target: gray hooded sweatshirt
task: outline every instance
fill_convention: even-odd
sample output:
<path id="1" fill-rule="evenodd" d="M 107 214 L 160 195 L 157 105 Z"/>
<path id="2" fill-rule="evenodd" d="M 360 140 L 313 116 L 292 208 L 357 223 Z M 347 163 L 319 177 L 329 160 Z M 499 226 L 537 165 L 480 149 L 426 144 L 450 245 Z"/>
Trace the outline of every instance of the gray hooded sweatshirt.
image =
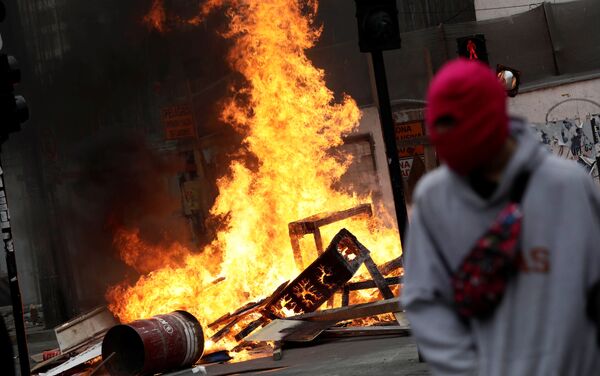
<path id="1" fill-rule="evenodd" d="M 417 343 L 434 375 L 536 376 L 569 375 L 600 375 L 600 348 L 596 340 L 597 325 L 586 316 L 586 295 L 593 284 L 600 280 L 600 192 L 591 179 L 576 164 L 551 155 L 533 136 L 527 124 L 513 118 L 511 122 L 512 136 L 517 140 L 518 146 L 492 196 L 486 200 L 477 195 L 466 180 L 443 166 L 425 176 L 416 188 L 414 209 L 406 245 L 405 266 L 405 282 L 401 297 Z M 497 215 L 508 202 L 508 195 L 516 175 L 525 168 L 531 171 L 528 187 L 522 202 L 523 222 L 521 237 L 522 258 L 518 274 L 509 282 L 502 301 L 489 319 L 461 321 L 453 307 L 451 273 L 456 270 L 479 238 L 491 225 Z"/>

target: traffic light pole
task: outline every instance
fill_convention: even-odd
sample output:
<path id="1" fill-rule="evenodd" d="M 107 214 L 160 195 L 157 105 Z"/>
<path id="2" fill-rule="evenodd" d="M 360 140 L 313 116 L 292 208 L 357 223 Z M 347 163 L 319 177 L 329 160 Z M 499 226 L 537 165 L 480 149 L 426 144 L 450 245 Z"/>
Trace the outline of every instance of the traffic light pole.
<path id="1" fill-rule="evenodd" d="M 8 273 L 9 285 L 11 294 L 14 322 L 18 347 L 20 368 L 22 376 L 29 376 L 30 372 L 29 359 L 24 321 L 22 300 L 18 281 L 16 259 L 14 249 L 11 226 L 4 181 L 4 174 L 0 163 L 0 224 L 6 257 Z"/>
<path id="2" fill-rule="evenodd" d="M 407 214 L 402 176 L 395 139 L 395 132 L 386 74 L 382 50 L 378 50 L 371 52 L 377 95 L 377 100 L 380 120 L 384 141 L 388 167 L 391 183 L 397 221 L 403 250 L 404 246 L 403 239 L 406 232 L 408 223 Z"/>

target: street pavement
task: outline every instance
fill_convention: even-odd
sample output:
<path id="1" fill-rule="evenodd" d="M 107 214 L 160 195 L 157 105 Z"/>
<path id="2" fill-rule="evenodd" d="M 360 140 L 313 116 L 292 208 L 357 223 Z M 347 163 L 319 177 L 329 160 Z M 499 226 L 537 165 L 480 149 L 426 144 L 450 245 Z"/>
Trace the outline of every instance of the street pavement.
<path id="1" fill-rule="evenodd" d="M 252 375 L 296 376 L 301 375 L 330 376 L 359 376 L 374 375 L 423 376 L 430 375 L 425 364 L 419 362 L 416 348 L 412 337 L 390 336 L 379 336 L 375 337 L 360 337 L 340 339 L 318 340 L 307 344 L 302 347 L 284 348 L 282 360 L 274 361 L 271 356 L 235 363 L 214 364 L 206 366 L 207 376 Z M 50 339 L 50 330 L 34 335 L 30 335 L 29 348 L 31 354 L 57 347 L 56 339 Z M 199 376 L 203 374 L 189 369 L 171 373 L 165 376 Z M 105 369 L 100 369 L 97 375 L 107 375 Z"/>
<path id="2" fill-rule="evenodd" d="M 425 363 L 419 363 L 416 347 L 411 337 L 386 336 L 388 337 L 369 337 L 340 339 L 314 344 L 299 348 L 284 349 L 281 361 L 275 361 L 270 357 L 252 360 L 238 363 L 210 365 L 206 366 L 207 376 L 245 375 L 294 376 L 298 375 L 333 376 L 393 375 L 404 376 L 423 376 L 430 375 Z M 197 376 L 201 373 L 193 373 L 191 369 L 170 374 L 170 376 Z"/>

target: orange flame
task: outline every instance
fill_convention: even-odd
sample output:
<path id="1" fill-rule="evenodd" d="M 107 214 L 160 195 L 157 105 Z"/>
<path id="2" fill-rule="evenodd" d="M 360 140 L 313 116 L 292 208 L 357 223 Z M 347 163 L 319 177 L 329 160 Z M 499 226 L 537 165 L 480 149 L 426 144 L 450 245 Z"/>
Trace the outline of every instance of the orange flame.
<path id="1" fill-rule="evenodd" d="M 233 96 L 224 106 L 222 117 L 244 136 L 244 147 L 259 160 L 258 166 L 250 167 L 240 160 L 233 160 L 230 165 L 231 174 L 218 180 L 219 195 L 211 210 L 211 215 L 228 218 L 227 227 L 218 233 L 212 243 L 199 253 L 187 252 L 182 266 L 167 265 L 140 278 L 134 286 L 116 286 L 107 293 L 111 310 L 123 321 L 144 318 L 178 309 L 184 309 L 195 315 L 206 329 L 208 323 L 250 301 L 270 295 L 282 282 L 295 278 L 300 273 L 294 261 L 287 227 L 288 223 L 322 212 L 342 210 L 370 201 L 370 198 L 331 189 L 332 183 L 337 182 L 349 166 L 350 158 L 340 161 L 327 151 L 343 143 L 342 137 L 355 130 L 360 118 L 360 112 L 355 102 L 346 96 L 341 103 L 335 103 L 333 94 L 325 85 L 324 72 L 312 65 L 304 52 L 315 45 L 321 30 L 313 24 L 317 6 L 317 0 L 210 0 L 205 3 L 200 17 L 215 8 L 228 5 L 229 28 L 224 36 L 235 41 L 228 58 L 232 66 L 246 78 L 246 86 L 233 89 Z M 380 215 L 367 219 L 351 219 L 321 228 L 324 241 L 331 239 L 342 226 L 353 232 L 364 245 L 370 249 L 376 262 L 385 262 L 401 254 L 397 230 L 383 225 L 390 222 L 389 217 L 380 207 Z M 212 283 L 219 275 L 226 278 L 217 284 Z M 225 342 L 224 347 L 232 346 L 235 342 Z"/>
<path id="2" fill-rule="evenodd" d="M 144 16 L 143 21 L 149 26 L 147 27 L 153 28 L 160 32 L 164 32 L 167 31 L 166 22 L 167 18 L 163 0 L 153 0 L 152 6 L 149 12 Z"/>

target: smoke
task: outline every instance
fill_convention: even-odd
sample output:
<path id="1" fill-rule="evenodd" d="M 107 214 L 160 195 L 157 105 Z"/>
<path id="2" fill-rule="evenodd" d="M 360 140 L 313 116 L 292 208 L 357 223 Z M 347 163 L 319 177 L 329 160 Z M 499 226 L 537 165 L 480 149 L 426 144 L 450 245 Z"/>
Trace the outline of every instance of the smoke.
<path id="1" fill-rule="evenodd" d="M 146 145 L 143 134 L 133 131 L 117 134 L 106 132 L 81 145 L 75 153 L 80 165 L 80 175 L 75 183 L 79 196 L 95 208 L 94 215 L 103 219 L 106 228 L 115 229 L 123 227 L 130 229 L 137 228 L 141 238 L 151 243 L 156 243 L 167 240 L 188 238 L 184 230 L 185 222 L 181 214 L 180 198 L 177 192 L 169 192 L 169 178 L 173 179 L 184 167 L 173 158 L 170 160 L 160 156 Z"/>
<path id="2" fill-rule="evenodd" d="M 175 242 L 185 242 L 190 236 L 187 220 L 182 216 L 177 174 L 184 169 L 177 156 L 166 158 L 151 150 L 144 140 L 143 134 L 135 131 L 123 131 L 116 133 L 111 130 L 102 131 L 80 143 L 72 150 L 70 159 L 77 162 L 73 169 L 74 175 L 67 186 L 73 194 L 67 203 L 63 201 L 63 212 L 70 217 L 67 222 L 73 225 L 65 231 L 73 245 L 71 249 L 71 265 L 77 265 L 79 274 L 78 285 L 85 288 L 85 296 L 96 304 L 101 303 L 107 287 L 122 281 L 124 275 L 133 280 L 156 266 L 152 260 L 160 260 L 156 252 Z M 134 232 L 139 242 L 146 246 L 140 253 L 127 260 L 129 266 L 140 264 L 137 268 L 126 267 L 118 251 L 119 236 L 123 231 Z M 181 261 L 186 250 L 182 247 L 173 250 L 170 260 L 175 265 Z"/>

